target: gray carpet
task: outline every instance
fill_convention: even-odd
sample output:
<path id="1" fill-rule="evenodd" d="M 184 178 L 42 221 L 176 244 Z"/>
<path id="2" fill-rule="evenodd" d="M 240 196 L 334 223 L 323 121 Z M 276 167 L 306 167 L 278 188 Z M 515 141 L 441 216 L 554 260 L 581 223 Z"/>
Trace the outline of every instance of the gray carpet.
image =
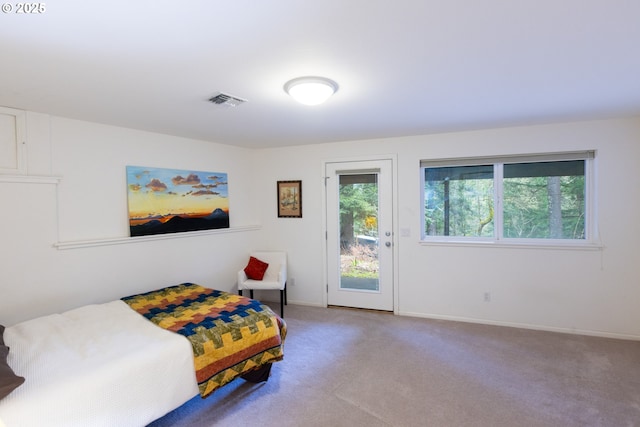
<path id="1" fill-rule="evenodd" d="M 178 426 L 389 426 L 640 426 L 640 342 L 608 339 L 510 328 L 404 317 L 381 313 L 335 308 L 323 308 L 288 305 L 285 310 L 288 332 L 285 348 L 285 360 L 274 364 L 269 382 L 254 385 L 239 379 L 217 391 L 207 399 L 196 398 L 151 425 L 155 427 Z"/>

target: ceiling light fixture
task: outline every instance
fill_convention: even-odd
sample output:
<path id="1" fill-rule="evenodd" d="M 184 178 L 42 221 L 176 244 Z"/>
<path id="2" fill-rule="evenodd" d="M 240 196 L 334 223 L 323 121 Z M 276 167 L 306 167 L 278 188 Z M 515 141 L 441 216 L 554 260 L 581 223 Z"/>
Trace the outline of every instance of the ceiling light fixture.
<path id="1" fill-rule="evenodd" d="M 301 77 L 290 80 L 284 86 L 284 90 L 297 101 L 306 105 L 318 105 L 324 102 L 335 93 L 338 89 L 337 83 L 327 78 L 321 77 L 315 77 L 309 76 L 307 77 Z"/>

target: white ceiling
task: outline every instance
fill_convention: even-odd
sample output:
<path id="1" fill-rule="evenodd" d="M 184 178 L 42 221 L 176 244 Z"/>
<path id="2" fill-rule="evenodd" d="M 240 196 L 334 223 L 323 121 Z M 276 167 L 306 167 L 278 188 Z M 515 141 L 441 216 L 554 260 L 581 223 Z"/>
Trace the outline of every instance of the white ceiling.
<path id="1" fill-rule="evenodd" d="M 0 13 L 0 105 L 90 121 L 248 147 L 270 147 L 421 134 L 437 132 L 640 114 L 640 0 L 381 0 L 235 0 L 226 2 L 210 0 L 136 0 L 80 1 L 45 1 L 46 12 L 39 14 Z M 282 90 L 286 80 L 305 75 L 321 75 L 337 81 L 341 88 L 325 105 L 312 107 L 297 104 Z M 236 108 L 218 107 L 206 100 L 220 91 L 249 100 Z"/>

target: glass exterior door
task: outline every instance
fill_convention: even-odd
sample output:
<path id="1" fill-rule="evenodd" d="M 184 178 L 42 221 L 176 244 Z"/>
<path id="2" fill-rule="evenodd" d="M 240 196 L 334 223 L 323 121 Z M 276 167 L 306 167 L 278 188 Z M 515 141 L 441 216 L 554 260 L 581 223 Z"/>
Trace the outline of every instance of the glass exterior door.
<path id="1" fill-rule="evenodd" d="M 333 305 L 393 311 L 393 305 L 392 166 L 391 160 L 377 160 L 375 161 L 326 163 L 327 186 L 327 252 L 328 304 Z"/>

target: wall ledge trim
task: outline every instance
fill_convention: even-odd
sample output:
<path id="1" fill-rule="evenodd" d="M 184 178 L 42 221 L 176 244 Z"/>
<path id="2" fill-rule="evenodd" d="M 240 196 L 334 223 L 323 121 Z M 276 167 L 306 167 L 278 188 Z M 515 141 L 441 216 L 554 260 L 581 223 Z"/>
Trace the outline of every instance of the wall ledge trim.
<path id="1" fill-rule="evenodd" d="M 161 234 L 149 236 L 127 237 L 98 239 L 75 241 L 56 242 L 52 245 L 59 250 L 77 249 L 82 248 L 116 245 L 155 241 L 183 238 L 198 237 L 208 235 L 212 235 L 243 232 L 254 231 L 261 229 L 261 225 L 250 225 L 246 226 L 240 226 L 228 228 L 188 232 Z"/>
<path id="2" fill-rule="evenodd" d="M 23 183 L 46 184 L 58 184 L 62 179 L 61 177 L 53 176 L 27 175 L 4 175 L 0 174 L 0 183 Z"/>

